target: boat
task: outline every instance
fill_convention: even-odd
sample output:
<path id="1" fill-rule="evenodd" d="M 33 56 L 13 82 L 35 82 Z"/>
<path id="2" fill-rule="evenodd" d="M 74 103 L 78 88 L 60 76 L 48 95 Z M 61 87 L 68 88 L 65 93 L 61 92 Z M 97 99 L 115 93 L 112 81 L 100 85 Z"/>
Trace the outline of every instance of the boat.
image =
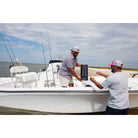
<path id="1" fill-rule="evenodd" d="M 62 113 L 71 114 L 91 113 L 104 112 L 105 110 L 107 105 L 107 101 L 109 97 L 109 93 L 108 89 L 100 89 L 95 86 L 89 79 L 84 81 L 80 82 L 73 77 L 74 83 L 74 87 L 68 87 L 64 88 L 60 87 L 59 77 L 58 73 L 61 66 L 62 62 L 61 60 L 51 60 L 49 63 L 47 68 L 42 70 L 38 73 L 34 72 L 29 72 L 27 67 L 21 65 L 17 66 L 14 66 L 10 68 L 11 77 L 5 78 L 0 78 L 0 106 L 13 108 L 31 110 L 36 111 L 40 111 L 50 113 L 59 113 L 64 114 Z M 131 108 L 138 107 L 138 78 L 132 77 L 134 78 L 128 78 L 129 97 L 130 107 Z M 98 76 L 94 78 L 100 82 L 104 81 L 105 78 L 101 77 L 102 76 Z"/>

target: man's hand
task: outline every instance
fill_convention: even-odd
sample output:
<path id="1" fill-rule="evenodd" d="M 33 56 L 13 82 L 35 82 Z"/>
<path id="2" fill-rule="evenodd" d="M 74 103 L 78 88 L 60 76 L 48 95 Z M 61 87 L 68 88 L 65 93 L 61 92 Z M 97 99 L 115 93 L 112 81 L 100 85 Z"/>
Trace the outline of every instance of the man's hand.
<path id="1" fill-rule="evenodd" d="M 95 73 L 102 76 L 104 74 L 101 72 L 97 72 Z"/>
<path id="2" fill-rule="evenodd" d="M 92 77 L 90 77 L 90 80 L 93 82 L 96 80 Z"/>
<path id="3" fill-rule="evenodd" d="M 79 77 L 76 78 L 80 81 L 81 81 L 83 80 Z"/>

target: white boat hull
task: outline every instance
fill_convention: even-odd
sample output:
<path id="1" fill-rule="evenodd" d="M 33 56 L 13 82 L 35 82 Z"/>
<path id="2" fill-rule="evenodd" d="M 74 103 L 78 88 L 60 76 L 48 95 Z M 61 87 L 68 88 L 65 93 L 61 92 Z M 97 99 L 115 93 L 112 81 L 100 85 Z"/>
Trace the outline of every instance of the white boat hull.
<path id="1" fill-rule="evenodd" d="M 62 88 L 60 85 L 59 76 L 57 73 L 57 65 L 61 65 L 63 63 L 59 62 L 54 62 L 56 63 L 50 63 L 46 71 L 40 72 L 36 75 L 38 76 L 37 81 L 37 85 L 34 85 L 29 82 L 23 82 L 25 81 L 18 82 L 18 85 L 14 88 L 10 78 L 1 78 L 0 84 L 0 106 L 10 107 L 15 108 L 31 110 L 46 112 L 53 113 L 90 113 L 101 112 L 105 111 L 107 105 L 108 97 L 109 99 L 109 94 L 107 89 L 98 89 L 88 78 L 88 81 L 83 81 L 81 82 L 77 80 L 73 77 L 74 87 L 70 87 Z M 138 78 L 129 78 L 128 81 L 129 94 L 130 108 L 134 107 L 138 107 Z M 101 83 L 106 79 L 103 77 L 95 77 L 96 80 Z M 30 79 L 27 75 L 27 78 L 22 74 L 25 78 L 30 80 Z M 12 81 L 13 83 L 16 79 L 15 77 Z"/>
<path id="2" fill-rule="evenodd" d="M 47 112 L 56 113 L 88 113 L 101 112 L 105 111 L 107 105 L 107 101 L 109 96 L 109 93 L 106 91 L 91 92 L 89 91 L 74 91 L 76 92 L 68 91 L 64 91 L 54 90 L 48 91 L 44 90 L 38 91 L 40 90 L 30 91 L 23 91 L 19 90 L 21 91 L 1 91 L 0 94 L 0 105 L 3 106 L 15 108 L 24 109 L 30 110 Z M 136 91 L 131 91 L 130 93 L 129 91 L 130 108 L 134 107 L 138 107 L 138 92 Z"/>

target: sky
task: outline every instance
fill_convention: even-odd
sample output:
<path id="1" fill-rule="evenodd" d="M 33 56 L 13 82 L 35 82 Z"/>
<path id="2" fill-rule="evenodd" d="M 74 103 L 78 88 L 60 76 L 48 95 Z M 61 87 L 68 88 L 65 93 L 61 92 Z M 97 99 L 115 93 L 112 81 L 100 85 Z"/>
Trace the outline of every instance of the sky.
<path id="1" fill-rule="evenodd" d="M 78 62 L 81 64 L 87 64 L 91 66 L 107 67 L 109 63 L 116 59 L 121 60 L 126 68 L 138 68 L 138 23 L 0 23 L 0 61 L 10 61 L 8 54 L 5 47 L 6 45 L 13 58 L 11 50 L 13 51 L 16 58 L 20 58 L 23 63 L 44 63 L 43 50 L 43 46 L 46 59 L 46 63 L 48 63 L 50 59 L 50 48 L 51 50 L 52 59 L 59 59 L 63 58 L 64 59 L 69 52 L 72 47 L 76 46 L 80 48 L 80 53 L 78 56 Z"/>

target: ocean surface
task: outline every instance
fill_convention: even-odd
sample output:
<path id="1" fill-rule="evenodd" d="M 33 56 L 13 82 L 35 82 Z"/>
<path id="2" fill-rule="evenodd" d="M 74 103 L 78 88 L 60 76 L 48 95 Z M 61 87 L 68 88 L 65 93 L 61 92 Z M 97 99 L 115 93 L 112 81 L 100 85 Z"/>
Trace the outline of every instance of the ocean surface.
<path id="1" fill-rule="evenodd" d="M 9 66 L 12 64 L 10 62 L 0 62 L 0 77 L 10 77 L 10 73 Z M 29 69 L 29 71 L 39 72 L 42 68 L 43 70 L 45 66 L 44 64 L 40 64 L 26 63 L 22 63 L 22 65 L 27 66 Z"/>

